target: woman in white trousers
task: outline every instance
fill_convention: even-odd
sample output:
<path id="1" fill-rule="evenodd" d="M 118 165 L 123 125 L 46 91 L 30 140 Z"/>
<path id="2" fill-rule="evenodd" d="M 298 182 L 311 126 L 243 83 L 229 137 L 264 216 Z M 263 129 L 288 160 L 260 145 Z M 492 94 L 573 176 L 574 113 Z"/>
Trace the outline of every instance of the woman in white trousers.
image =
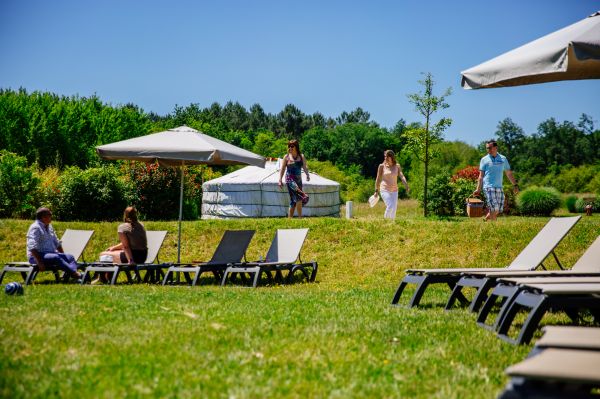
<path id="1" fill-rule="evenodd" d="M 394 152 L 391 150 L 386 150 L 384 153 L 384 162 L 379 165 L 376 180 L 375 192 L 380 195 L 386 206 L 384 217 L 386 219 L 395 219 L 398 199 L 398 188 L 397 179 L 399 177 L 407 192 L 409 192 L 409 187 L 406 179 L 402 172 L 400 165 L 397 163 Z"/>

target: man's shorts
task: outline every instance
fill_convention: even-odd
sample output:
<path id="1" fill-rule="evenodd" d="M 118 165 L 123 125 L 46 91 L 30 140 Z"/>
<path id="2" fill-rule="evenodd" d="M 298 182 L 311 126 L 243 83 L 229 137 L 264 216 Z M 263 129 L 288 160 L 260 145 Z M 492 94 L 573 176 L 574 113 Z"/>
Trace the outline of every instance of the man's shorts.
<path id="1" fill-rule="evenodd" d="M 487 200 L 489 210 L 491 211 L 500 213 L 503 212 L 505 197 L 504 193 L 502 188 L 485 188 L 484 190 Z"/>

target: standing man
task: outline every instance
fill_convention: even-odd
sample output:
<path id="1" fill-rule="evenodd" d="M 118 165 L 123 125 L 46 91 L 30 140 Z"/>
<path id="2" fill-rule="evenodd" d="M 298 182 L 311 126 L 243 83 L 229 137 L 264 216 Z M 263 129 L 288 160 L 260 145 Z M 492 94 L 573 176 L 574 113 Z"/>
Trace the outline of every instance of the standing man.
<path id="1" fill-rule="evenodd" d="M 36 212 L 36 221 L 31 224 L 27 233 L 27 253 L 28 259 L 31 264 L 37 264 L 40 271 L 44 271 L 48 266 L 52 266 L 64 271 L 71 277 L 75 279 L 80 279 L 81 275 L 77 270 L 77 264 L 75 258 L 70 254 L 65 254 L 52 226 L 51 225 L 52 214 L 49 208 L 41 207 Z"/>
<path id="2" fill-rule="evenodd" d="M 519 193 L 519 187 L 513 175 L 506 157 L 498 153 L 497 143 L 495 140 L 491 140 L 486 143 L 486 149 L 488 154 L 481 159 L 479 168 L 480 172 L 477 187 L 473 194 L 478 196 L 481 191 L 482 185 L 488 204 L 488 212 L 485 217 L 484 221 L 490 220 L 495 221 L 499 213 L 503 212 L 505 196 L 503 190 L 503 173 L 505 172 L 508 178 L 512 183 L 515 194 Z"/>

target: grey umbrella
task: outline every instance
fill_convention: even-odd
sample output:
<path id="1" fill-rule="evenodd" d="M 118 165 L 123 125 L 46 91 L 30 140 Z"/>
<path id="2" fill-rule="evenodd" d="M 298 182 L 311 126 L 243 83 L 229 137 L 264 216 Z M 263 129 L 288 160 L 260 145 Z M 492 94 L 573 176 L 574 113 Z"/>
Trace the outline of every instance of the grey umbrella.
<path id="1" fill-rule="evenodd" d="M 207 135 L 187 126 L 183 126 L 161 132 L 96 147 L 97 154 L 104 159 L 120 160 L 131 160 L 147 162 L 154 162 L 158 161 L 161 165 L 181 167 L 181 175 L 179 213 L 178 246 L 177 262 L 180 263 L 181 233 L 181 227 L 183 203 L 183 186 L 184 179 L 183 166 L 200 164 L 215 165 L 228 165 L 243 164 L 264 167 L 266 161 L 263 157 Z"/>
<path id="2" fill-rule="evenodd" d="M 462 87 L 466 89 L 490 88 L 531 84 L 566 80 L 593 79 L 600 79 L 600 11 L 580 21 L 522 46 L 462 72 Z"/>

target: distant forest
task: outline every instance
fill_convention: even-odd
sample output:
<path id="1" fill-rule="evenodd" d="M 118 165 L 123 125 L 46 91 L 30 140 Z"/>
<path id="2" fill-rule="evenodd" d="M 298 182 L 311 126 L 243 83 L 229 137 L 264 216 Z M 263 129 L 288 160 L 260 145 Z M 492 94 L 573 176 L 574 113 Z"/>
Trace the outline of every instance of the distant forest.
<path id="1" fill-rule="evenodd" d="M 28 163 L 39 168 L 77 166 L 83 169 L 103 164 L 94 151 L 95 146 L 139 136 L 183 125 L 188 125 L 205 133 L 267 157 L 276 157 L 285 154 L 287 140 L 294 138 L 300 140 L 303 153 L 311 160 L 329 162 L 341 170 L 360 174 L 368 179 L 374 177 L 384 149 L 395 149 L 403 167 L 414 180 L 419 178 L 419 162 L 405 147 L 406 141 L 405 130 L 419 125 L 419 121 L 409 123 L 402 119 L 392 128 L 382 127 L 370 118 L 370 113 L 360 108 L 342 113 L 336 118 L 326 117 L 320 113 L 306 114 L 292 104 L 288 104 L 277 114 L 266 113 L 258 103 L 247 109 L 237 102 L 215 103 L 205 108 L 195 104 L 175 107 L 172 112 L 164 116 L 145 112 L 134 104 L 113 106 L 102 102 L 98 97 L 61 96 L 50 93 L 0 89 L 0 148 L 26 157 Z M 599 170 L 600 150 L 600 133 L 589 116 L 582 114 L 579 120 L 559 122 L 552 118 L 541 122 L 536 132 L 527 134 L 509 118 L 499 121 L 495 132 L 489 134 L 500 142 L 500 152 L 506 155 L 520 179 L 534 183 L 548 182 L 548 176 L 555 176 L 575 168 L 586 168 L 592 179 Z M 433 172 L 445 171 L 451 173 L 468 165 L 476 165 L 484 151 L 481 145 L 477 148 L 461 142 L 444 142 L 439 146 L 433 165 Z"/>

